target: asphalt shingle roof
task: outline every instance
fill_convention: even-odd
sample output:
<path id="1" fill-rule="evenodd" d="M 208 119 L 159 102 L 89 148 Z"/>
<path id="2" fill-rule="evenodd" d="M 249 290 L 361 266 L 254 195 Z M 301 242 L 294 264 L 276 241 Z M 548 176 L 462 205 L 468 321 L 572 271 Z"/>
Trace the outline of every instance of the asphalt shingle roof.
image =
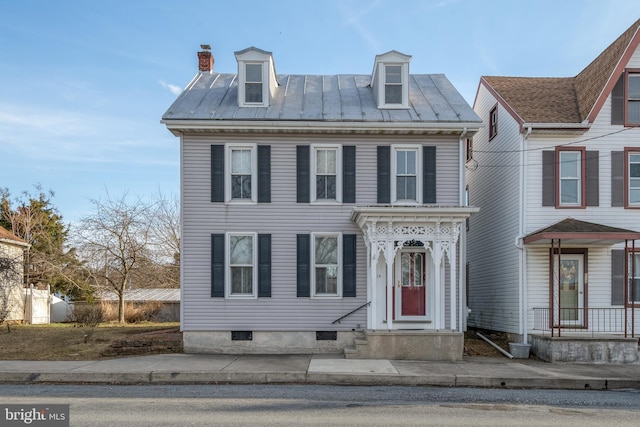
<path id="1" fill-rule="evenodd" d="M 575 77 L 556 78 L 552 77 L 518 77 L 486 76 L 482 77 L 526 123 L 581 123 L 588 117 L 634 37 L 640 27 L 640 18 Z"/>

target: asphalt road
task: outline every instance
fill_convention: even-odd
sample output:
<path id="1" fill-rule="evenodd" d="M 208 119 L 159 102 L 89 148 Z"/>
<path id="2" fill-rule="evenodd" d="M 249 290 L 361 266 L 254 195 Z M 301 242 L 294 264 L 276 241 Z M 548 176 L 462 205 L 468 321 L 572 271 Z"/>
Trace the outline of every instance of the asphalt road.
<path id="1" fill-rule="evenodd" d="M 640 414 L 640 390 L 603 391 L 520 390 L 413 387 L 369 387 L 290 385 L 206 385 L 186 386 L 28 385 L 0 385 L 0 403 L 25 404 L 29 403 L 70 404 L 71 426 L 228 426 L 376 426 L 414 425 L 453 426 L 577 426 L 584 427 L 609 425 L 624 426 L 638 426 Z"/>

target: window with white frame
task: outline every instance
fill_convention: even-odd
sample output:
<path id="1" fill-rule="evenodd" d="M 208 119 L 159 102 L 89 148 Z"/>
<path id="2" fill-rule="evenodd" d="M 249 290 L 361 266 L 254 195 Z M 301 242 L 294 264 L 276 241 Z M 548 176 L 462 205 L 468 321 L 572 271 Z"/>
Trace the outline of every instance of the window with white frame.
<path id="1" fill-rule="evenodd" d="M 312 295 L 315 297 L 342 297 L 342 287 L 339 262 L 342 258 L 341 251 L 341 235 L 338 233 L 313 233 L 312 250 Z"/>
<path id="2" fill-rule="evenodd" d="M 636 152 L 628 151 L 628 174 L 627 181 L 628 195 L 627 193 L 628 201 L 628 206 L 640 206 L 640 151 Z"/>
<path id="3" fill-rule="evenodd" d="M 263 63 L 245 63 L 245 81 L 244 102 L 248 104 L 263 104 Z"/>
<path id="4" fill-rule="evenodd" d="M 257 271 L 256 265 L 257 254 L 255 233 L 227 233 L 228 262 L 227 263 L 227 295 L 230 297 L 256 297 Z"/>
<path id="5" fill-rule="evenodd" d="M 403 104 L 403 92 L 402 65 L 385 65 L 385 83 L 384 87 L 385 91 L 385 104 Z"/>
<path id="6" fill-rule="evenodd" d="M 314 196 L 313 202 L 340 202 L 342 193 L 341 172 L 342 167 L 340 146 L 334 145 L 324 146 L 326 145 L 314 145 L 312 148 L 313 161 L 312 175 L 312 182 L 315 186 L 315 191 L 311 191 Z"/>
<path id="7" fill-rule="evenodd" d="M 421 183 L 419 170 L 421 170 L 420 154 L 421 152 L 419 147 L 393 147 L 393 159 L 392 163 L 393 169 L 392 199 L 394 203 L 409 203 L 411 204 L 420 203 L 420 198 Z"/>
<path id="8" fill-rule="evenodd" d="M 559 178 L 559 206 L 582 206 L 582 151 L 572 151 L 559 151 Z"/>
<path id="9" fill-rule="evenodd" d="M 629 270 L 628 273 L 629 280 L 628 293 L 628 301 L 631 303 L 640 303 L 640 252 L 628 252 L 629 256 L 628 265 Z"/>
<path id="10" fill-rule="evenodd" d="M 255 202 L 257 195 L 257 182 L 256 178 L 257 172 L 257 151 L 255 143 L 245 145 L 227 145 L 227 152 L 228 172 L 226 193 L 227 193 L 226 200 L 230 202 Z"/>

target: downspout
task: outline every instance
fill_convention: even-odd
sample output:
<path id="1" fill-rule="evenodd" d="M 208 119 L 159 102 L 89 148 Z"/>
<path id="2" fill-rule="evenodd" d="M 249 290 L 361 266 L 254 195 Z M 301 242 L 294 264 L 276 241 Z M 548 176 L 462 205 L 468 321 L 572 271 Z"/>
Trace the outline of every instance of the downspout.
<path id="1" fill-rule="evenodd" d="M 526 200 L 527 202 L 526 191 L 528 137 L 533 129 L 529 126 L 522 138 L 520 157 L 520 179 L 519 222 L 519 234 L 515 240 L 515 245 L 519 250 L 519 302 L 521 306 L 519 312 L 520 333 L 524 344 L 528 344 L 528 321 L 527 310 L 528 306 L 527 289 L 527 279 L 526 270 L 527 266 L 526 255 L 526 249 L 522 241 L 524 237 L 526 220 Z"/>
<path id="2" fill-rule="evenodd" d="M 467 281 L 466 272 L 466 228 L 463 222 L 460 225 L 459 246 L 459 253 L 458 292 L 458 331 L 463 332 L 467 330 L 466 307 L 466 285 Z M 460 185 L 459 192 L 459 206 L 465 206 L 466 202 L 466 170 L 465 166 L 466 154 L 466 143 L 465 138 L 467 134 L 467 128 L 465 127 L 460 135 L 459 144 L 459 178 Z"/>

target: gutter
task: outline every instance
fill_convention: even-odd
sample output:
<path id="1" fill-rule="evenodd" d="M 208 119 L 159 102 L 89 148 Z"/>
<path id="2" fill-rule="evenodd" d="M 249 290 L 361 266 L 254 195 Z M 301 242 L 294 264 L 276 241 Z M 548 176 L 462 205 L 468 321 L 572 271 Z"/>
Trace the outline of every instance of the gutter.
<path id="1" fill-rule="evenodd" d="M 354 122 L 324 121 L 301 121 L 259 120 L 223 120 L 201 119 L 163 119 L 159 122 L 163 124 L 174 133 L 187 130 L 197 131 L 242 132 L 321 132 L 332 131 L 336 133 L 361 132 L 372 133 L 388 133 L 406 132 L 410 134 L 430 133 L 447 134 L 459 134 L 464 132 L 472 135 L 479 130 L 481 123 L 469 122 L 454 123 L 450 122 L 386 122 L 382 123 L 370 121 Z"/>

